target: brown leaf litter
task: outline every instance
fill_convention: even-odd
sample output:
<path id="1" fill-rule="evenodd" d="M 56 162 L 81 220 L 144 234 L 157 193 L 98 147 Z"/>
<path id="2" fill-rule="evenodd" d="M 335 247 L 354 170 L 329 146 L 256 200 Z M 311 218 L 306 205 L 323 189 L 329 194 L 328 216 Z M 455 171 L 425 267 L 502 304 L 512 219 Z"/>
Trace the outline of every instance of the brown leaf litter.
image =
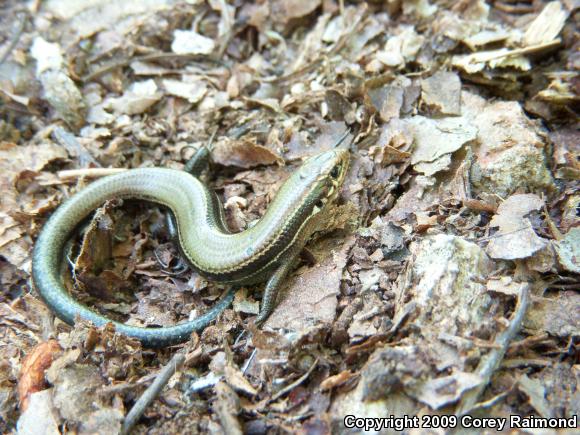
<path id="1" fill-rule="evenodd" d="M 120 433 L 129 410 L 178 351 L 185 361 L 138 420 L 134 433 L 245 432 L 343 433 L 345 414 L 359 417 L 469 414 L 502 417 L 511 415 L 568 418 L 578 414 L 579 254 L 578 68 L 576 7 L 568 0 L 527 2 L 468 0 L 456 2 L 412 1 L 369 2 L 260 0 L 255 2 L 197 1 L 54 1 L 5 4 L 0 19 L 0 183 L 3 193 L 0 203 L 0 433 Z M 347 128 L 351 130 L 351 162 L 336 213 L 308 247 L 280 295 L 277 308 L 261 330 L 251 324 L 261 301 L 261 286 L 239 289 L 234 304 L 217 321 L 183 345 L 153 351 L 107 327 L 80 322 L 72 328 L 55 318 L 36 295 L 29 278 L 31 249 L 42 225 L 57 205 L 97 177 L 132 168 L 160 166 L 177 169 L 214 134 L 211 168 L 201 177 L 223 201 L 228 227 L 237 233 L 253 225 L 264 213 L 284 180 L 309 156 L 328 149 Z M 224 290 L 190 271 L 178 271 L 180 255 L 167 232 L 163 209 L 127 201 L 106 203 L 75 237 L 66 253 L 65 285 L 79 300 L 119 320 L 140 326 L 175 324 L 203 313 Z"/>

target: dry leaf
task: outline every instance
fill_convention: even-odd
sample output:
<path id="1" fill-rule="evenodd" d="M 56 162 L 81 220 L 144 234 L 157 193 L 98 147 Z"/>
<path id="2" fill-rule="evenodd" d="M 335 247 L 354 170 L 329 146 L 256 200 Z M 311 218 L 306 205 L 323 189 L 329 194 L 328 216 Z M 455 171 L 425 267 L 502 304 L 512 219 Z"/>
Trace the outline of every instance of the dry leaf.
<path id="1" fill-rule="evenodd" d="M 558 36 L 564 25 L 568 16 L 568 12 L 563 7 L 560 1 L 554 1 L 547 3 L 542 11 L 538 16 L 529 26 L 525 33 L 524 33 L 522 41 L 524 46 L 531 46 L 549 42 L 553 40 Z"/>
<path id="2" fill-rule="evenodd" d="M 18 385 L 18 392 L 20 405 L 22 412 L 27 410 L 29 403 L 29 396 L 33 393 L 43 390 L 48 387 L 45 377 L 45 372 L 50 366 L 55 358 L 63 350 L 54 339 L 49 341 L 39 343 L 26 357 L 22 362 L 22 366 L 20 370 L 20 375 Z"/>
<path id="3" fill-rule="evenodd" d="M 249 396 L 255 396 L 257 393 L 257 391 L 249 382 L 244 376 L 244 374 L 236 367 L 232 364 L 227 364 L 224 368 L 224 373 L 225 381 L 233 388 L 237 391 L 245 394 Z"/>
<path id="4" fill-rule="evenodd" d="M 580 335 L 580 317 L 578 314 L 580 311 L 580 295 L 573 291 L 562 291 L 550 297 L 536 298 L 525 319 L 524 324 L 525 329 L 533 334 L 548 333 L 554 336 L 566 338 Z"/>
<path id="5" fill-rule="evenodd" d="M 59 429 L 60 423 L 57 410 L 54 408 L 52 396 L 52 389 L 48 389 L 31 394 L 30 399 L 30 406 L 23 410 L 18 421 L 17 426 L 18 434 L 27 435 L 35 435 L 41 433 L 45 435 L 60 435 L 61 433 Z"/>
<path id="6" fill-rule="evenodd" d="M 252 141 L 220 141 L 212 148 L 212 160 L 217 163 L 227 166 L 235 166 L 243 168 L 250 168 L 261 165 L 270 165 L 275 163 L 282 166 L 284 162 L 282 158 L 271 150 Z"/>
<path id="7" fill-rule="evenodd" d="M 174 30 L 174 39 L 171 46 L 172 51 L 177 54 L 202 54 L 206 55 L 210 54 L 214 51 L 215 45 L 214 40 L 198 33 L 194 31 Z"/>
<path id="8" fill-rule="evenodd" d="M 421 81 L 422 95 L 422 100 L 431 112 L 443 115 L 461 115 L 461 82 L 458 75 L 453 72 L 438 72 L 430 77 Z"/>
<path id="9" fill-rule="evenodd" d="M 197 103 L 204 97 L 207 91 L 207 86 L 204 81 L 198 80 L 190 83 L 182 81 L 170 79 L 167 79 L 162 81 L 164 87 L 167 93 L 182 98 L 186 99 L 191 103 Z"/>
<path id="10" fill-rule="evenodd" d="M 546 393 L 545 388 L 539 380 L 529 378 L 526 374 L 522 374 L 518 381 L 518 389 L 528 396 L 530 404 L 536 411 L 540 417 L 547 418 L 554 417 L 548 402 L 545 397 Z"/>
<path id="11" fill-rule="evenodd" d="M 148 80 L 146 81 L 133 83 L 121 97 L 117 98 L 110 98 L 108 101 L 108 106 L 115 110 L 115 112 L 130 115 L 139 114 L 144 112 L 161 99 L 162 93 L 158 91 L 157 86 L 153 80 Z"/>
<path id="12" fill-rule="evenodd" d="M 86 107 L 82 94 L 68 74 L 68 72 L 65 68 L 64 61 L 60 52 L 60 47 L 56 44 L 46 42 L 42 37 L 36 37 L 31 48 L 31 55 L 37 60 L 37 77 L 40 81 L 42 85 L 45 98 L 54 109 L 58 116 L 64 120 L 75 129 L 79 128 L 85 123 Z"/>
<path id="13" fill-rule="evenodd" d="M 529 220 L 525 216 L 534 211 L 541 209 L 545 202 L 535 194 L 519 194 L 511 196 L 499 206 L 496 214 L 490 223 L 490 227 L 499 227 L 498 231 L 489 242 L 486 251 L 492 258 L 511 260 L 529 257 L 546 246 L 547 241 L 537 236 L 533 229 Z"/>
<path id="14" fill-rule="evenodd" d="M 266 322 L 264 327 L 291 329 L 298 331 L 304 331 L 314 325 L 328 324 L 334 320 L 336 313 L 337 296 L 339 292 L 343 269 L 346 264 L 346 249 L 342 246 L 338 247 L 339 251 L 330 250 L 331 243 L 327 241 L 327 247 L 322 253 L 327 257 L 314 266 L 297 271 L 295 276 L 289 278 L 287 289 L 278 299 L 278 306 Z"/>
<path id="15" fill-rule="evenodd" d="M 564 269 L 570 272 L 580 274 L 580 227 L 576 227 L 570 229 L 563 239 L 556 242 L 555 247 L 559 262 Z"/>
<path id="16" fill-rule="evenodd" d="M 478 375 L 474 373 L 457 372 L 451 375 L 429 380 L 411 391 L 411 394 L 418 400 L 426 404 L 432 409 L 436 410 L 459 400 L 464 393 L 477 386 L 482 382 L 482 378 Z"/>
<path id="17" fill-rule="evenodd" d="M 415 143 L 415 147 L 412 153 L 411 163 L 416 164 L 420 162 L 432 162 L 444 155 L 455 152 L 465 144 L 475 139 L 477 134 L 477 128 L 465 117 L 450 117 L 438 119 L 432 119 L 421 116 L 417 116 L 404 120 L 404 123 L 414 135 Z"/>

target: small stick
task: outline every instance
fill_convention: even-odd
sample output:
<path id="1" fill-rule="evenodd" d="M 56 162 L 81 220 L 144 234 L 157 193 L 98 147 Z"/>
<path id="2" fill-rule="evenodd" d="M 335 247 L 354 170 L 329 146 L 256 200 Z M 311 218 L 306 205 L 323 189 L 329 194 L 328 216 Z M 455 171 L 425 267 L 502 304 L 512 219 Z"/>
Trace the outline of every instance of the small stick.
<path id="1" fill-rule="evenodd" d="M 152 373 L 145 376 L 137 381 L 133 383 L 115 384 L 117 385 L 106 386 L 99 390 L 98 394 L 104 397 L 110 396 L 134 389 L 149 383 L 150 382 L 155 379 L 156 374 Z"/>
<path id="2" fill-rule="evenodd" d="M 312 365 L 305 374 L 292 383 L 287 386 L 274 395 L 269 401 L 269 403 L 273 402 L 291 391 L 307 379 L 313 371 L 316 366 L 317 366 L 319 359 L 317 358 Z"/>
<path id="3" fill-rule="evenodd" d="M 244 365 L 241 371 L 242 371 L 242 374 L 246 375 L 246 372 L 254 358 L 257 352 L 257 348 L 255 348 L 252 352 L 249 358 Z"/>
<path id="4" fill-rule="evenodd" d="M 185 355 L 181 352 L 177 352 L 167 365 L 163 367 L 154 381 L 145 391 L 137 401 L 125 417 L 121 431 L 121 435 L 127 435 L 143 414 L 146 409 L 159 394 L 171 377 L 183 364 L 185 360 Z"/>
<path id="5" fill-rule="evenodd" d="M 482 60 L 479 62 L 487 62 L 498 59 L 504 58 L 508 58 L 537 52 L 542 50 L 551 48 L 559 46 L 562 42 L 560 38 L 558 38 L 551 41 L 530 46 L 511 50 L 493 55 L 494 56 L 486 57 L 482 56 Z"/>
<path id="6" fill-rule="evenodd" d="M 125 67 L 136 61 L 147 62 L 151 62 L 167 60 L 190 60 L 199 62 L 203 61 L 212 62 L 219 65 L 223 65 L 223 62 L 205 57 L 200 55 L 182 54 L 160 52 L 158 53 L 153 53 L 121 60 L 120 61 L 105 65 L 90 73 L 81 79 L 83 83 L 86 83 L 93 80 L 118 68 Z"/>
<path id="7" fill-rule="evenodd" d="M 85 168 L 83 169 L 78 169 L 66 170 L 58 171 L 57 175 L 59 179 L 63 181 L 67 181 L 77 179 L 82 177 L 93 178 L 97 178 L 109 175 L 120 173 L 125 171 L 128 169 L 120 168 Z"/>
<path id="8" fill-rule="evenodd" d="M 472 389 L 465 393 L 457 407 L 455 415 L 460 416 L 464 415 L 477 406 L 477 401 L 480 395 L 488 385 L 494 372 L 499 366 L 505 354 L 510 343 L 520 329 L 522 323 L 529 303 L 529 285 L 522 288 L 509 326 L 497 336 L 495 342 L 500 348 L 491 350 L 487 355 L 482 358 L 475 372 L 482 377 L 482 382 Z"/>

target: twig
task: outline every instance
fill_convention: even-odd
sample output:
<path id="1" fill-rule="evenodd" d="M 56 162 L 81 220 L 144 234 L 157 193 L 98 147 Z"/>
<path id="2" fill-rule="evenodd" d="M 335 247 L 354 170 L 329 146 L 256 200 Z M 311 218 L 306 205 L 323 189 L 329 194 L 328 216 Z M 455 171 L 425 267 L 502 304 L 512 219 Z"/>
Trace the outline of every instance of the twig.
<path id="1" fill-rule="evenodd" d="M 246 375 L 246 372 L 254 358 L 257 352 L 257 348 L 255 348 L 248 359 L 244 364 L 241 371 L 242 371 L 242 374 Z"/>
<path id="2" fill-rule="evenodd" d="M 90 178 L 96 178 L 119 173 L 128 170 L 123 168 L 86 168 L 84 169 L 63 170 L 57 172 L 57 175 L 60 180 L 65 181 L 76 179 L 83 177 Z"/>
<path id="3" fill-rule="evenodd" d="M 482 358 L 477 368 L 476 372 L 482 379 L 480 384 L 465 394 L 458 405 L 455 414 L 459 416 L 466 414 L 476 407 L 477 401 L 480 395 L 487 386 L 494 372 L 500 365 L 510 343 L 520 329 L 522 323 L 529 303 L 529 291 L 530 285 L 525 285 L 522 289 L 510 323 L 506 330 L 497 335 L 495 342 L 500 348 L 492 350 Z"/>
<path id="4" fill-rule="evenodd" d="M 523 348 L 532 346 L 539 343 L 543 342 L 549 338 L 549 334 L 544 332 L 537 335 L 528 337 L 522 340 L 516 341 L 510 344 L 508 351 L 508 353 Z"/>
<path id="5" fill-rule="evenodd" d="M 504 2 L 496 2 L 493 6 L 500 11 L 505 12 L 511 14 L 525 14 L 530 13 L 535 11 L 533 5 L 511 5 Z"/>
<path id="6" fill-rule="evenodd" d="M 534 359 L 516 358 L 511 359 L 506 359 L 502 361 L 501 367 L 504 369 L 511 369 L 525 367 L 523 368 L 528 368 L 532 367 L 537 368 L 541 368 L 546 367 L 552 364 L 552 361 L 548 359 L 532 358 Z"/>
<path id="7" fill-rule="evenodd" d="M 560 37 L 551 41 L 530 46 L 512 50 L 494 55 L 487 58 L 483 61 L 487 62 L 505 57 L 506 58 L 528 54 L 558 46 L 562 43 Z"/>
<path id="8" fill-rule="evenodd" d="M 146 409 L 161 391 L 173 374 L 181 367 L 185 360 L 185 355 L 181 352 L 177 352 L 166 366 L 164 366 L 155 380 L 145 391 L 137 401 L 126 416 L 121 430 L 121 434 L 124 435 L 128 434 L 143 414 Z"/>
<path id="9" fill-rule="evenodd" d="M 98 394 L 105 397 L 110 396 L 134 389 L 142 386 L 154 380 L 156 375 L 152 373 L 145 376 L 137 381 L 133 383 L 125 383 L 106 386 L 99 390 Z"/>
<path id="10" fill-rule="evenodd" d="M 213 409 L 218 418 L 220 424 L 224 433 L 230 435 L 242 435 L 243 433 L 240 421 L 238 417 L 241 408 L 239 396 L 236 393 L 226 382 L 221 381 L 215 386 L 216 399 L 213 405 Z"/>
<path id="11" fill-rule="evenodd" d="M 514 234 L 515 233 L 522 231 L 524 231 L 531 228 L 531 225 L 527 226 L 520 227 L 514 230 L 509 231 L 502 233 L 498 233 L 491 236 L 473 239 L 470 239 L 470 241 L 479 242 L 483 242 L 502 237 Z"/>
<path id="12" fill-rule="evenodd" d="M 312 365 L 305 374 L 292 383 L 287 386 L 274 395 L 268 402 L 273 402 L 291 391 L 307 379 L 313 371 L 319 361 L 318 357 Z"/>
<path id="13" fill-rule="evenodd" d="M 144 62 L 154 62 L 168 60 L 174 60 L 185 61 L 189 60 L 199 62 L 203 61 L 213 63 L 219 65 L 223 65 L 223 63 L 219 60 L 209 58 L 202 55 L 192 54 L 182 54 L 164 52 L 152 53 L 144 55 L 120 60 L 103 66 L 83 77 L 81 81 L 85 83 L 89 82 L 118 68 L 129 66 L 132 63 L 137 61 Z"/>
<path id="14" fill-rule="evenodd" d="M 561 284 L 555 283 L 548 287 L 548 289 L 571 289 L 573 290 L 580 289 L 580 283 L 565 284 Z"/>

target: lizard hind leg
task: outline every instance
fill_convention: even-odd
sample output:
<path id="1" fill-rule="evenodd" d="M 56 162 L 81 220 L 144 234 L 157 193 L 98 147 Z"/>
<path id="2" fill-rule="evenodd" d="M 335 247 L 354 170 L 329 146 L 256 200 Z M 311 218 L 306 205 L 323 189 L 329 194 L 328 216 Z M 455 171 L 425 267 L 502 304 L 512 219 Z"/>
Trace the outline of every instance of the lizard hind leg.
<path id="1" fill-rule="evenodd" d="M 157 251 L 154 251 L 155 256 L 159 264 L 162 268 L 163 273 L 170 276 L 180 276 L 189 270 L 190 268 L 189 264 L 183 257 L 180 252 L 176 265 L 171 267 L 160 259 L 158 255 Z M 165 219 L 167 230 L 169 234 L 170 239 L 173 240 L 176 246 L 179 246 L 178 237 L 178 232 L 176 219 L 172 213 L 169 210 L 165 215 Z"/>
<path id="2" fill-rule="evenodd" d="M 265 288 L 260 311 L 255 321 L 255 326 L 261 326 L 267 319 L 273 311 L 275 307 L 278 294 L 281 287 L 290 271 L 293 269 L 299 256 L 301 249 L 297 249 L 286 258 L 282 262 L 274 272 L 268 281 Z"/>
<path id="3" fill-rule="evenodd" d="M 183 170 L 198 178 L 202 175 L 202 173 L 209 165 L 211 155 L 211 151 L 213 146 L 213 141 L 217 132 L 217 127 L 213 132 L 209 139 L 207 144 L 197 149 L 193 155 L 186 163 Z"/>

